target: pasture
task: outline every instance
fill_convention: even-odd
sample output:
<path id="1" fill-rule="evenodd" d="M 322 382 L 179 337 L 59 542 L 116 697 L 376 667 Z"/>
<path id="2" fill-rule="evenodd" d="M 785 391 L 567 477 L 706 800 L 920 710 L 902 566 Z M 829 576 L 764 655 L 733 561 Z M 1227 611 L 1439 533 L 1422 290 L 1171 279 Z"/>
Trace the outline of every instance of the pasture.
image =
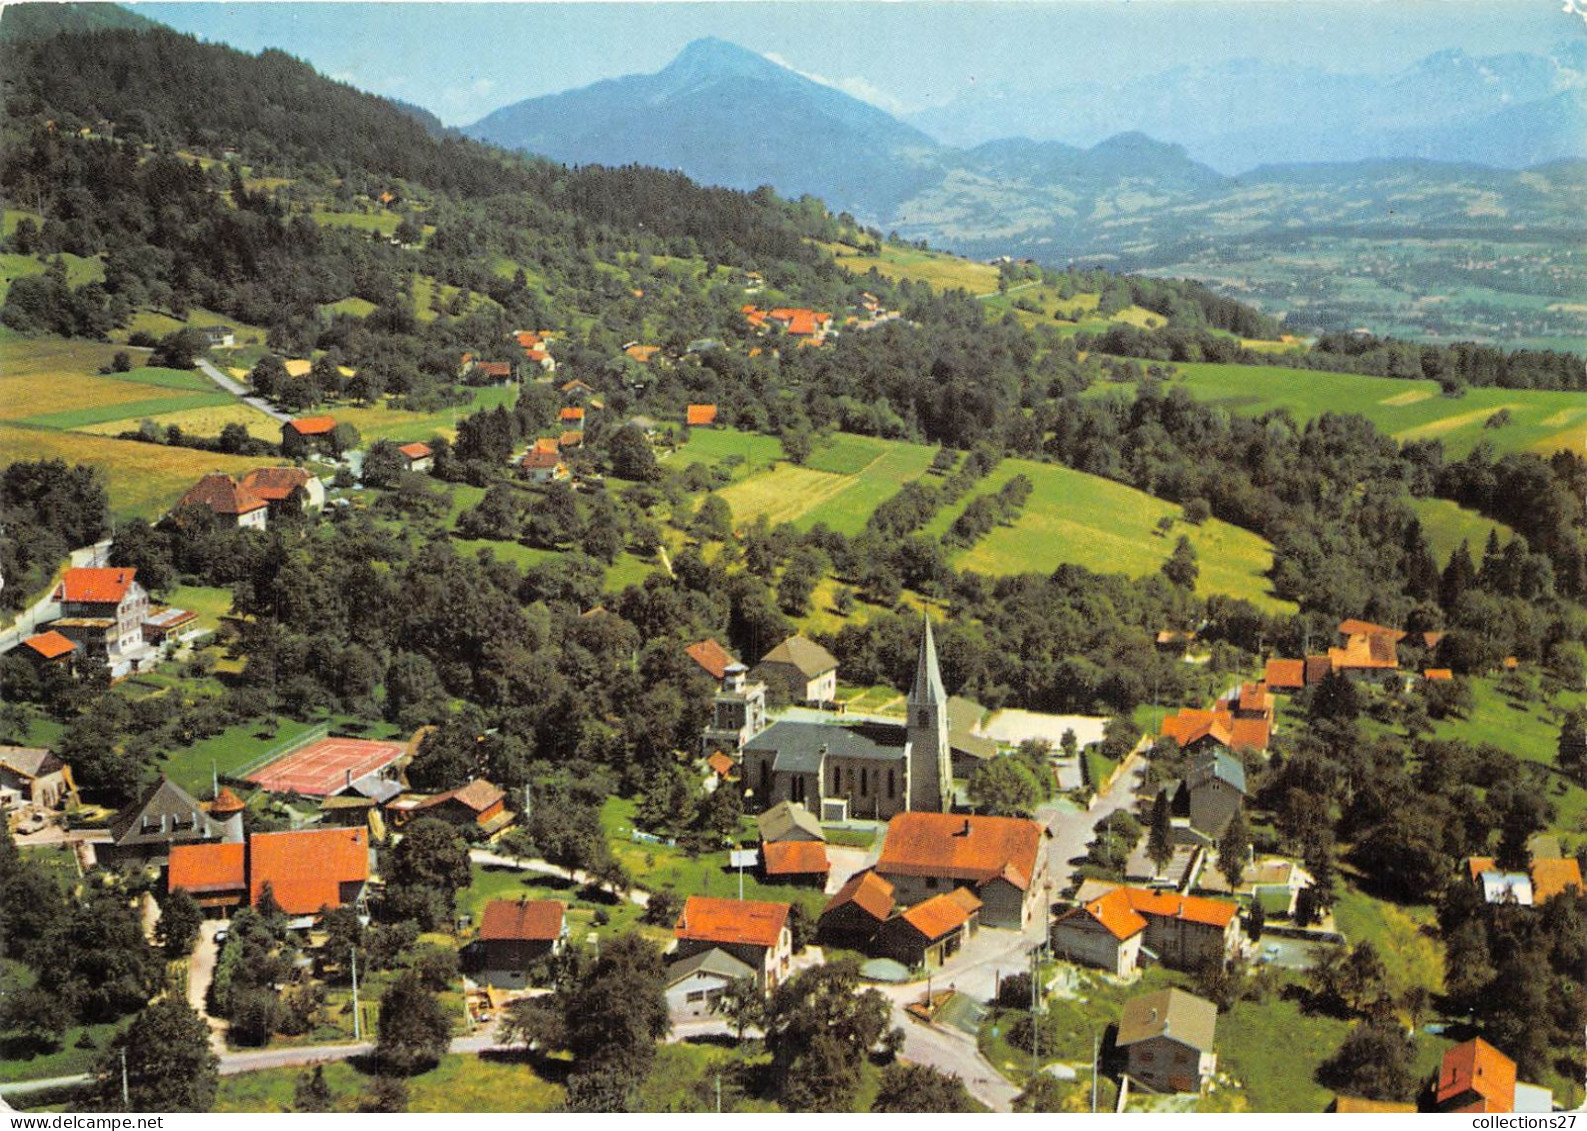
<path id="1" fill-rule="evenodd" d="M 690 430 L 686 441 L 669 459 L 680 469 L 699 462 L 714 467 L 738 456 L 741 461 L 734 474 L 747 477 L 772 468 L 783 456 L 781 441 L 776 437 L 724 427 Z"/>
<path id="2" fill-rule="evenodd" d="M 861 532 L 874 509 L 909 481 L 926 474 L 936 450 L 931 446 L 845 435 L 811 455 L 807 466 L 780 465 L 770 471 L 733 484 L 718 493 L 732 508 L 735 525 L 742 527 L 764 516 L 771 525 L 789 521 L 802 531 L 820 523 L 851 537 Z"/>
<path id="3" fill-rule="evenodd" d="M 179 427 L 185 434 L 206 437 L 217 437 L 228 424 L 241 424 L 253 438 L 275 443 L 281 439 L 280 423 L 260 410 L 227 397 L 226 402 L 217 402 L 209 407 L 198 407 L 147 416 L 161 430 L 171 426 Z M 115 420 L 81 427 L 76 430 L 111 436 L 138 426 L 143 418 L 134 419 L 122 418 Z"/>
<path id="4" fill-rule="evenodd" d="M 1024 460 L 1005 460 L 962 500 L 938 513 L 926 531 L 941 535 L 974 496 L 995 492 L 1017 473 L 1029 476 L 1034 490 L 1022 514 L 1012 525 L 1000 526 L 974 546 L 953 554 L 954 567 L 993 576 L 1030 572 L 1047 574 L 1062 563 L 1076 564 L 1100 573 L 1122 573 L 1140 578 L 1158 571 L 1182 533 L 1190 539 L 1201 571 L 1195 590 L 1201 596 L 1217 593 L 1246 599 L 1266 611 L 1294 612 L 1294 606 L 1273 596 L 1265 575 L 1272 562 L 1271 546 L 1257 535 L 1214 519 L 1197 526 L 1181 521 L 1181 508 L 1117 483 L 1063 467 Z M 1157 522 L 1165 516 L 1178 520 L 1166 536 L 1157 533 Z"/>
<path id="5" fill-rule="evenodd" d="M 474 398 L 468 403 L 424 413 L 408 411 L 381 404 L 366 406 L 338 405 L 325 410 L 338 420 L 354 424 L 366 444 L 376 439 L 389 439 L 405 442 L 425 439 L 433 435 L 443 435 L 450 439 L 456 436 L 456 420 L 477 411 L 512 404 L 516 397 L 516 388 L 512 386 L 494 386 L 471 390 Z"/>
<path id="6" fill-rule="evenodd" d="M 0 254 L 0 302 L 2 302 L 12 283 L 19 278 L 45 274 L 54 256 L 47 257 L 9 253 Z M 104 264 L 99 258 L 77 256 L 70 253 L 61 253 L 60 257 L 66 267 L 66 278 L 68 285 L 75 288 L 104 279 Z M 7 212 L 8 217 L 16 214 Z"/>
<path id="7" fill-rule="evenodd" d="M 1358 413 L 1398 441 L 1441 439 L 1449 457 L 1460 458 L 1485 439 L 1500 453 L 1530 451 L 1546 455 L 1561 449 L 1580 451 L 1587 445 L 1587 400 L 1579 392 L 1472 388 L 1459 398 L 1442 397 L 1437 383 L 1278 367 L 1196 363 L 1177 365 L 1180 376 L 1170 383 L 1183 388 L 1198 400 L 1251 416 L 1283 408 L 1302 423 L 1326 412 Z M 1508 409 L 1512 422 L 1501 427 L 1486 428 L 1487 420 L 1502 409 Z"/>
<path id="8" fill-rule="evenodd" d="M 1411 505 L 1421 523 L 1435 560 L 1442 568 L 1462 541 L 1467 542 L 1475 562 L 1480 566 L 1482 553 L 1490 531 L 1496 531 L 1501 543 L 1509 542 L 1515 532 L 1505 524 L 1464 508 L 1449 500 L 1428 498 L 1412 498 Z"/>

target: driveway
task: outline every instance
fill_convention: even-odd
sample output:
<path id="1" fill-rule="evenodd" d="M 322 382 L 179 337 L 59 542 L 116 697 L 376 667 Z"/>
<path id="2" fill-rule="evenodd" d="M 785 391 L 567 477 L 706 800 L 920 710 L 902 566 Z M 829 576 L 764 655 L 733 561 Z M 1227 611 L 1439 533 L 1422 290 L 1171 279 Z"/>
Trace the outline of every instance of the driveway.
<path id="1" fill-rule="evenodd" d="M 472 849 L 469 854 L 472 862 L 487 865 L 521 871 L 533 872 L 568 879 L 580 885 L 602 887 L 599 880 L 587 872 L 565 868 L 540 859 L 521 860 L 482 849 Z M 651 893 L 635 888 L 621 893 L 628 901 L 642 907 L 648 906 Z"/>
<path id="2" fill-rule="evenodd" d="M 1049 845 L 1049 871 L 1055 891 L 1065 891 L 1072 883 L 1076 859 L 1083 858 L 1094 836 L 1095 825 L 1119 809 L 1133 809 L 1137 791 L 1145 766 L 1145 757 L 1138 748 L 1127 757 L 1113 783 L 1087 810 L 1068 812 L 1048 809 L 1038 812 L 1038 819 L 1047 821 L 1052 835 Z"/>
<path id="3" fill-rule="evenodd" d="M 207 993 L 213 979 L 214 971 L 218 959 L 219 947 L 215 937 L 218 932 L 228 926 L 228 922 L 206 920 L 201 927 L 198 941 L 188 962 L 187 1001 L 210 1028 L 212 1050 L 223 1058 L 227 1053 L 226 1038 L 227 1022 L 209 1015 L 207 1011 Z"/>
<path id="4" fill-rule="evenodd" d="M 224 390 L 236 396 L 248 405 L 282 422 L 292 419 L 290 415 L 274 407 L 262 397 L 251 395 L 249 387 L 243 385 L 224 373 L 206 358 L 198 358 L 196 362 L 197 368 L 206 376 Z"/>

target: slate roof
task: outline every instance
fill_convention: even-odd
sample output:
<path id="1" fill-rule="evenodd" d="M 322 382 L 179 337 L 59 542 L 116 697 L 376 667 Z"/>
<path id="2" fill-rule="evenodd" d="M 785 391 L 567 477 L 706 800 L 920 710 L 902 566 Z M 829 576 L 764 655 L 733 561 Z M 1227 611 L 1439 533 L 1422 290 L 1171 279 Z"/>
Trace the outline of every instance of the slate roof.
<path id="1" fill-rule="evenodd" d="M 809 680 L 837 668 L 839 662 L 824 648 L 800 634 L 785 640 L 762 657 L 761 664 L 785 664 L 793 666 Z"/>
<path id="2" fill-rule="evenodd" d="M 162 779 L 146 787 L 135 801 L 117 814 L 110 827 L 111 841 L 118 846 L 150 845 L 181 841 L 221 840 L 227 832 L 225 826 L 205 812 L 199 801 L 167 779 Z"/>
<path id="3" fill-rule="evenodd" d="M 566 908 L 564 904 L 555 900 L 495 900 L 486 905 L 478 937 L 483 940 L 554 941 L 561 936 Z"/>
<path id="4" fill-rule="evenodd" d="M 893 762 L 901 761 L 904 755 L 905 729 L 898 725 L 878 724 L 841 725 L 783 720 L 775 723 L 745 744 L 745 750 L 776 752 L 773 767 L 776 772 L 817 773 L 821 769 L 823 751 L 837 757 Z"/>
<path id="5" fill-rule="evenodd" d="M 1243 763 L 1229 754 L 1219 751 L 1202 760 L 1185 775 L 1186 788 L 1193 789 L 1212 780 L 1221 781 L 1235 788 L 1243 795 L 1247 793 L 1246 775 Z"/>
<path id="6" fill-rule="evenodd" d="M 350 792 L 364 798 L 370 799 L 380 804 L 388 802 L 403 792 L 403 787 L 399 781 L 372 773 L 356 779 L 339 792 L 344 795 Z"/>
<path id="7" fill-rule="evenodd" d="M 777 946 L 789 913 L 789 904 L 696 896 L 689 896 L 675 928 L 677 938 L 728 944 L 744 944 L 767 947 Z"/>
<path id="8" fill-rule="evenodd" d="M 1213 1052 L 1217 1011 L 1217 1005 L 1177 988 L 1170 988 L 1131 999 L 1125 1004 L 1118 1027 L 1116 1045 L 1121 1048 L 1160 1036 L 1169 1038 L 1204 1052 Z"/>
<path id="9" fill-rule="evenodd" d="M 809 838 L 824 841 L 825 837 L 817 818 L 802 806 L 784 800 L 756 817 L 760 839 L 765 843 L 773 843 L 790 839 L 790 835 L 797 830 Z"/>
<path id="10" fill-rule="evenodd" d="M 666 968 L 666 984 L 669 988 L 698 973 L 713 974 L 729 980 L 756 976 L 756 972 L 752 967 L 719 948 L 714 947 L 668 964 Z"/>
<path id="11" fill-rule="evenodd" d="M 923 812 L 904 812 L 890 819 L 877 869 L 884 874 L 945 877 L 978 884 L 1000 876 L 1022 890 L 1028 887 L 1037 867 L 1039 853 L 1045 850 L 1043 828 L 1036 822 L 1020 818 L 969 816 Z"/>
<path id="12" fill-rule="evenodd" d="M 22 776 L 36 778 L 56 771 L 62 768 L 63 764 L 49 749 L 4 745 L 0 745 L 0 765 L 4 765 Z"/>

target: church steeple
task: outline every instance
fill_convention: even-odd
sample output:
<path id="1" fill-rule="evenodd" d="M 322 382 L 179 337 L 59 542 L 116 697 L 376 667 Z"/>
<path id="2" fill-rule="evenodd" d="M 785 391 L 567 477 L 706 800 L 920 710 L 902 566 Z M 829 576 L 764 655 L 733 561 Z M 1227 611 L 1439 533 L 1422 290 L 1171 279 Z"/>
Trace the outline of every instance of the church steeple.
<path id="1" fill-rule="evenodd" d="M 942 679 L 930 619 L 927 615 L 924 620 L 914 683 L 907 699 L 907 735 L 910 746 L 910 809 L 945 812 L 951 807 L 952 775 L 949 741 L 948 699 Z"/>

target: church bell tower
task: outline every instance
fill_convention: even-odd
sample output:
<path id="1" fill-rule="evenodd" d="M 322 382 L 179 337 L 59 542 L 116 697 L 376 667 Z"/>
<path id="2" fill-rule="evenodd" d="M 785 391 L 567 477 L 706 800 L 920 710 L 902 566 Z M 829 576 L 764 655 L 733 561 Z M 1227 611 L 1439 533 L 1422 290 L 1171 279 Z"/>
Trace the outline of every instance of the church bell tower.
<path id="1" fill-rule="evenodd" d="M 943 685 L 929 617 L 925 616 L 914 683 L 907 699 L 907 736 L 910 746 L 910 810 L 946 812 L 952 807 L 952 774 L 948 733 L 948 699 Z"/>

